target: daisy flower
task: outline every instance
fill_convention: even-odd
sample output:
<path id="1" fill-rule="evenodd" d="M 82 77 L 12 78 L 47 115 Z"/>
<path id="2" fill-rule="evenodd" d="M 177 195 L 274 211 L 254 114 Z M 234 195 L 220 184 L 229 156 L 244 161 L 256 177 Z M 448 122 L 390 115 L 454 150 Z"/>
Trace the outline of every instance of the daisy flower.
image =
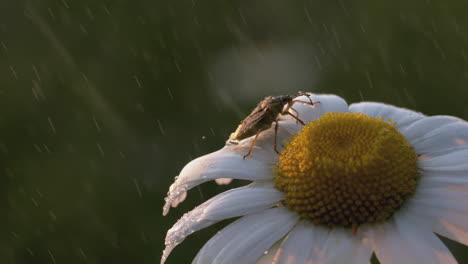
<path id="1" fill-rule="evenodd" d="M 229 190 L 212 198 L 185 215 L 168 231 L 161 263 L 164 263 L 170 252 L 190 234 L 225 219 L 239 217 L 211 238 L 198 253 L 193 263 L 199 264 L 222 263 L 285 263 L 292 264 L 315 263 L 369 263 L 373 251 L 381 263 L 457 263 L 453 256 L 436 234 L 468 245 L 468 122 L 449 116 L 428 116 L 409 110 L 381 103 L 365 102 L 348 105 L 345 100 L 335 95 L 311 94 L 312 101 L 321 101 L 313 106 L 297 103 L 293 105 L 302 121 L 308 123 L 303 127 L 290 117 L 280 115 L 278 138 L 281 151 L 279 155 L 272 149 L 275 135 L 273 127 L 261 133 L 250 156 L 243 160 L 254 138 L 244 139 L 237 145 L 227 143 L 221 150 L 195 159 L 186 165 L 170 188 L 163 211 L 165 216 L 169 209 L 184 200 L 188 190 L 206 181 L 229 178 L 253 181 L 249 185 Z M 298 100 L 308 100 L 305 96 Z"/>

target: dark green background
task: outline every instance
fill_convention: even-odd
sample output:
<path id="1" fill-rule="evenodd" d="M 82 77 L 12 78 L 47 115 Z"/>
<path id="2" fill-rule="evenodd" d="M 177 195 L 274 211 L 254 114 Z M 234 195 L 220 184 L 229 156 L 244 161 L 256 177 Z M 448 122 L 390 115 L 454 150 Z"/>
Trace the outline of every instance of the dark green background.
<path id="1" fill-rule="evenodd" d="M 262 1 L 188 0 L 172 1 L 150 0 L 139 1 L 109 0 L 3 0 L 0 6 L 0 263 L 159 263 L 166 231 L 184 212 L 226 188 L 207 183 L 189 193 L 188 200 L 166 217 L 161 217 L 163 199 L 174 177 L 189 160 L 222 147 L 229 134 L 257 102 L 266 95 L 289 94 L 302 90 L 338 94 L 350 102 L 366 100 L 380 101 L 406 107 L 429 114 L 446 114 L 468 119 L 468 3 L 464 0 L 324 1 Z M 219 229 L 219 225 L 191 236 L 173 252 L 167 263 L 188 263 L 207 239 Z M 461 263 L 467 247 L 449 243 Z"/>

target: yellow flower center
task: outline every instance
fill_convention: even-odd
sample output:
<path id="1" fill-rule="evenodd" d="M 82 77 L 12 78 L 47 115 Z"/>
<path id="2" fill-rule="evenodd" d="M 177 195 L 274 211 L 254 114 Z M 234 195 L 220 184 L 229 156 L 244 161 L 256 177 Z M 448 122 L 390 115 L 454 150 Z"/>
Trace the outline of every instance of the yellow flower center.
<path id="1" fill-rule="evenodd" d="M 290 139 L 280 156 L 275 171 L 275 187 L 285 193 L 285 205 L 313 223 L 327 226 L 331 228 L 336 226 L 354 228 L 366 223 L 373 223 L 385 220 L 391 217 L 415 191 L 418 175 L 417 155 L 413 148 L 403 135 L 395 128 L 396 124 L 390 120 L 385 121 L 380 118 L 374 118 L 361 113 L 328 113 L 309 123 L 297 134 Z"/>

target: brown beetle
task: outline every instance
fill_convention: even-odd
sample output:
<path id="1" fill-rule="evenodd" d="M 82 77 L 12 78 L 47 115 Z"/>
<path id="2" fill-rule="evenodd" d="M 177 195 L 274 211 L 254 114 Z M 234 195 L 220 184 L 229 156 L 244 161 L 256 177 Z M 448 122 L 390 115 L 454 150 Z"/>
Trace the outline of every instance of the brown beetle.
<path id="1" fill-rule="evenodd" d="M 260 133 L 270 128 L 273 122 L 275 122 L 275 129 L 274 148 L 275 152 L 279 153 L 277 149 L 277 141 L 278 119 L 279 114 L 292 116 L 295 120 L 303 125 L 305 125 L 303 121 L 299 119 L 297 111 L 291 106 L 296 102 L 312 105 L 313 107 L 314 104 L 310 98 L 309 94 L 302 92 L 297 93 L 299 94 L 293 95 L 269 96 L 264 98 L 243 121 L 242 120 L 234 133 L 232 133 L 228 141 L 231 143 L 236 144 L 242 140 L 255 135 L 248 152 L 243 157 L 244 159 L 250 155 L 257 139 Z M 295 98 L 304 95 L 309 97 L 309 102 L 298 100 L 294 100 Z M 296 115 L 289 112 L 290 109 L 294 111 Z"/>

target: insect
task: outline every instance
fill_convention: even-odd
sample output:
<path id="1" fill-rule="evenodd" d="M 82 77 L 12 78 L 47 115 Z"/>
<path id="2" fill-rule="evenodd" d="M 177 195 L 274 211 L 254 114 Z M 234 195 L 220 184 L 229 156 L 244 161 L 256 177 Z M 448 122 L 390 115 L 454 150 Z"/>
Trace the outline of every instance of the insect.
<path id="1" fill-rule="evenodd" d="M 319 102 L 313 103 L 308 93 L 300 92 L 295 95 L 267 96 L 261 101 L 246 118 L 242 120 L 234 133 L 232 133 L 228 141 L 229 143 L 238 144 L 240 140 L 250 137 L 255 135 L 248 152 L 242 157 L 245 159 L 251 154 L 256 141 L 260 133 L 270 128 L 273 122 L 275 122 L 275 128 L 274 149 L 276 153 L 280 153 L 277 149 L 277 141 L 278 119 L 279 115 L 290 115 L 299 123 L 305 125 L 303 121 L 299 119 L 297 111 L 291 106 L 296 102 L 312 105 Z M 294 99 L 304 95 L 309 98 L 309 102 Z M 295 115 L 290 112 L 290 109 L 296 113 Z"/>

